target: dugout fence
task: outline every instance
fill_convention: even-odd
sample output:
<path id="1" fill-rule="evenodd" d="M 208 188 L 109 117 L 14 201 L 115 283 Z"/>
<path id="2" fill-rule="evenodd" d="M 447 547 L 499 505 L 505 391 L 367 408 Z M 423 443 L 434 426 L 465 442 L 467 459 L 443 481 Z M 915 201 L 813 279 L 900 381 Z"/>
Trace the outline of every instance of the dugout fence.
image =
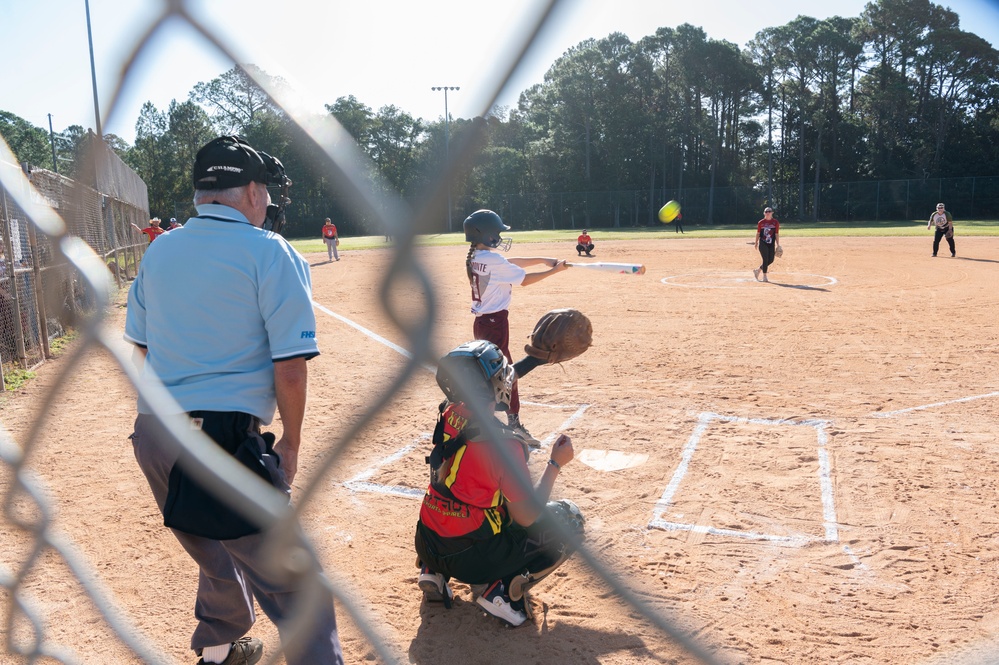
<path id="1" fill-rule="evenodd" d="M 72 261 L 55 244 L 58 240 L 31 221 L 55 213 L 59 218 L 67 235 L 82 240 L 106 265 L 116 287 L 123 285 L 132 277 L 145 246 L 130 224 L 144 226 L 148 219 L 148 198 L 145 183 L 108 148 L 91 134 L 86 152 L 100 165 L 86 171 L 98 173 L 90 186 L 54 172 L 0 158 L 0 192 L 0 358 L 6 374 L 17 369 L 31 370 L 49 357 L 51 340 L 78 326 L 86 318 L 95 315 L 97 301 L 86 287 Z"/>

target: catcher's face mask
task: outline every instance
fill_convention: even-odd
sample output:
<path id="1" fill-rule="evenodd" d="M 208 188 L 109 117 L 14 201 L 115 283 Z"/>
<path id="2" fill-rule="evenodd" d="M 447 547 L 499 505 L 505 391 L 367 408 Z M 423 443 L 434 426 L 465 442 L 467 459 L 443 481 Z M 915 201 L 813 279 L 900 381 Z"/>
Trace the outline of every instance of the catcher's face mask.
<path id="1" fill-rule="evenodd" d="M 507 410 L 511 401 L 513 384 L 516 376 L 513 368 L 495 344 L 480 339 L 460 345 L 438 361 L 437 381 L 442 390 L 450 400 L 468 403 L 473 400 L 496 403 L 496 410 Z"/>

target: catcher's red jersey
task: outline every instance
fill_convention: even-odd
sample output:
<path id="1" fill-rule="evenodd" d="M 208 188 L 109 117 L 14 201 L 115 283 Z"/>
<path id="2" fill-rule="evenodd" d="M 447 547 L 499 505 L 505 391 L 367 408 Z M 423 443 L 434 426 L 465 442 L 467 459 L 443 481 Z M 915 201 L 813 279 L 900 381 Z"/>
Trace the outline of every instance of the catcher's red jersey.
<path id="1" fill-rule="evenodd" d="M 527 498 L 516 478 L 515 473 L 524 473 L 523 478 L 529 478 L 523 443 L 517 438 L 506 439 L 498 443 L 507 447 L 514 459 L 518 460 L 519 471 L 513 472 L 507 468 L 500 453 L 487 438 L 474 438 L 458 449 L 451 459 L 444 462 L 439 481 L 432 482 L 425 494 L 420 514 L 420 521 L 440 536 L 447 538 L 466 536 L 474 538 L 487 538 L 500 532 L 504 523 L 508 521 L 505 505 L 506 501 L 520 501 Z M 463 403 L 453 403 L 444 410 L 444 441 L 457 436 L 467 426 L 469 413 Z"/>

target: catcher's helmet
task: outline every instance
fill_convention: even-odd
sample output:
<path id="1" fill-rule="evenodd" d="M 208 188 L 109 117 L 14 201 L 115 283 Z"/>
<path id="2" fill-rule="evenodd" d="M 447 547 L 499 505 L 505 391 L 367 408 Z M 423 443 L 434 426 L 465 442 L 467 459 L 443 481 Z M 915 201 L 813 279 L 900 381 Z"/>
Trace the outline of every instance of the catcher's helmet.
<path id="1" fill-rule="evenodd" d="M 509 408 L 515 376 L 514 370 L 498 347 L 492 343 L 481 339 L 462 344 L 451 351 L 439 361 L 436 377 L 438 384 L 449 400 L 459 402 L 467 402 L 478 400 L 483 403 L 496 403 L 498 410 L 505 410 Z"/>
<path id="2" fill-rule="evenodd" d="M 501 239 L 500 232 L 510 230 L 509 226 L 505 225 L 498 214 L 490 210 L 483 209 L 473 213 L 464 220 L 463 225 L 466 241 L 474 244 L 481 243 L 491 248 L 499 248 L 507 252 L 512 244 L 512 239 Z"/>

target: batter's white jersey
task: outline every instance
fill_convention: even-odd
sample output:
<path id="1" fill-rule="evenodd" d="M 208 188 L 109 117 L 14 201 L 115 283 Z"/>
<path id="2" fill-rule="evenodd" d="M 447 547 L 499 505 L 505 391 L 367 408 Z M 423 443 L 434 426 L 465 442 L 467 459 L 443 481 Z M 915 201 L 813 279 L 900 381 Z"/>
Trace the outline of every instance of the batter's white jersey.
<path id="1" fill-rule="evenodd" d="M 512 263 L 498 253 L 490 250 L 476 250 L 471 260 L 472 276 L 472 301 L 471 312 L 476 315 L 495 313 L 509 308 L 512 294 L 512 286 L 522 284 L 527 272 L 522 268 Z"/>

